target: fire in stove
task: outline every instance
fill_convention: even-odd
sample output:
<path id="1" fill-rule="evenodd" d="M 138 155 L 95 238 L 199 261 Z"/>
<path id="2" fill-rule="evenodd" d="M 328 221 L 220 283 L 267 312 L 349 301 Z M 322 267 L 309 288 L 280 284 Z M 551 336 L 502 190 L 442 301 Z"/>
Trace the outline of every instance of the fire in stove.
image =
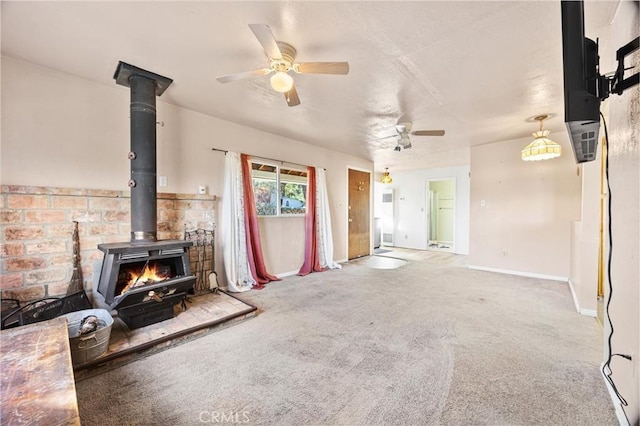
<path id="1" fill-rule="evenodd" d="M 129 265 L 126 267 L 121 268 L 116 285 L 116 294 L 122 295 L 130 289 L 142 286 L 155 284 L 172 278 L 176 276 L 175 271 L 173 273 L 171 265 L 156 261 L 148 261 L 143 262 L 142 268 L 139 268 L 138 264 Z"/>

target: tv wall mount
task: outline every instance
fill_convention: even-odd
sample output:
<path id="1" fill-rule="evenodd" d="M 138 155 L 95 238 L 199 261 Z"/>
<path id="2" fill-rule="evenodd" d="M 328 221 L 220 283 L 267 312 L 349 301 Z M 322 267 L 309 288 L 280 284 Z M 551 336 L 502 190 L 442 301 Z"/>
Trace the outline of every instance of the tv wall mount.
<path id="1" fill-rule="evenodd" d="M 616 53 L 616 57 L 618 64 L 616 71 L 611 75 L 600 75 L 598 71 L 597 78 L 598 96 L 600 100 L 604 100 L 612 93 L 620 95 L 627 89 L 640 83 L 640 71 L 624 79 L 624 72 L 634 67 L 626 68 L 624 64 L 625 58 L 640 48 L 640 37 L 636 37 L 635 39 L 618 49 Z"/>

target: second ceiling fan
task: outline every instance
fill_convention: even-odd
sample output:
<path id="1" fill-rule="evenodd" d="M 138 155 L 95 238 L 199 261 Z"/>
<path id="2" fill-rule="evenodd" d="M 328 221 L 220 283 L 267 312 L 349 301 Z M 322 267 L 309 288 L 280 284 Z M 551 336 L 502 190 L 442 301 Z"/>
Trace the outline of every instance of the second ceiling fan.
<path id="1" fill-rule="evenodd" d="M 269 66 L 265 68 L 217 77 L 219 83 L 224 83 L 251 78 L 255 78 L 273 73 L 270 81 L 273 89 L 284 94 L 288 106 L 292 107 L 301 104 L 293 80 L 289 72 L 316 74 L 331 74 L 346 75 L 349 71 L 349 62 L 309 62 L 295 63 L 296 49 L 290 44 L 276 40 L 268 25 L 260 24 L 249 24 L 250 28 L 262 46 L 268 59 Z"/>
<path id="2" fill-rule="evenodd" d="M 410 149 L 412 146 L 410 135 L 415 136 L 445 136 L 445 130 L 419 130 L 411 131 L 412 127 L 412 122 L 401 122 L 403 123 L 398 123 L 395 127 L 397 134 L 380 139 L 385 139 L 393 137 L 400 136 L 394 149 L 394 151 L 400 152 L 403 149 Z"/>

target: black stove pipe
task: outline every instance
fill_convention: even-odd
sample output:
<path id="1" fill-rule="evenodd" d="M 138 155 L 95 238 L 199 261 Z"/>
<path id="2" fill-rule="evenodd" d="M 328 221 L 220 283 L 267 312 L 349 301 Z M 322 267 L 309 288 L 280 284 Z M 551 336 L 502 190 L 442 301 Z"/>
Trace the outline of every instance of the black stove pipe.
<path id="1" fill-rule="evenodd" d="M 131 150 L 128 155 L 131 162 L 131 177 L 128 183 L 131 189 L 131 243 L 143 243 L 157 241 L 157 159 L 156 136 L 156 96 L 160 96 L 173 81 L 167 78 L 122 62 L 119 62 L 114 78 L 118 84 L 130 87 L 130 120 Z"/>
<path id="2" fill-rule="evenodd" d="M 157 190 L 156 181 L 157 177 L 156 152 L 156 122 L 155 81 L 139 75 L 135 75 L 130 78 L 131 95 L 130 112 L 131 152 L 129 156 L 131 160 L 131 179 L 129 183 L 131 190 L 131 241 L 157 241 Z"/>

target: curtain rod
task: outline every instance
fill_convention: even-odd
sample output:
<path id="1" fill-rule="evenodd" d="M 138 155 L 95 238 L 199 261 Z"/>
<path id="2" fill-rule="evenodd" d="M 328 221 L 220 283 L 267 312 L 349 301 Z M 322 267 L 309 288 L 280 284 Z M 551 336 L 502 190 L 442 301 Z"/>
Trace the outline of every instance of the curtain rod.
<path id="1" fill-rule="evenodd" d="M 290 164 L 300 166 L 305 168 L 310 167 L 307 165 L 293 162 L 281 160 L 278 160 L 266 157 L 256 156 L 250 155 L 251 158 L 255 158 L 274 162 L 279 163 L 282 165 L 286 164 Z M 230 151 L 216 148 L 210 148 L 214 151 L 217 151 L 225 153 L 225 155 Z M 323 170 L 327 170 L 324 167 Z"/>

